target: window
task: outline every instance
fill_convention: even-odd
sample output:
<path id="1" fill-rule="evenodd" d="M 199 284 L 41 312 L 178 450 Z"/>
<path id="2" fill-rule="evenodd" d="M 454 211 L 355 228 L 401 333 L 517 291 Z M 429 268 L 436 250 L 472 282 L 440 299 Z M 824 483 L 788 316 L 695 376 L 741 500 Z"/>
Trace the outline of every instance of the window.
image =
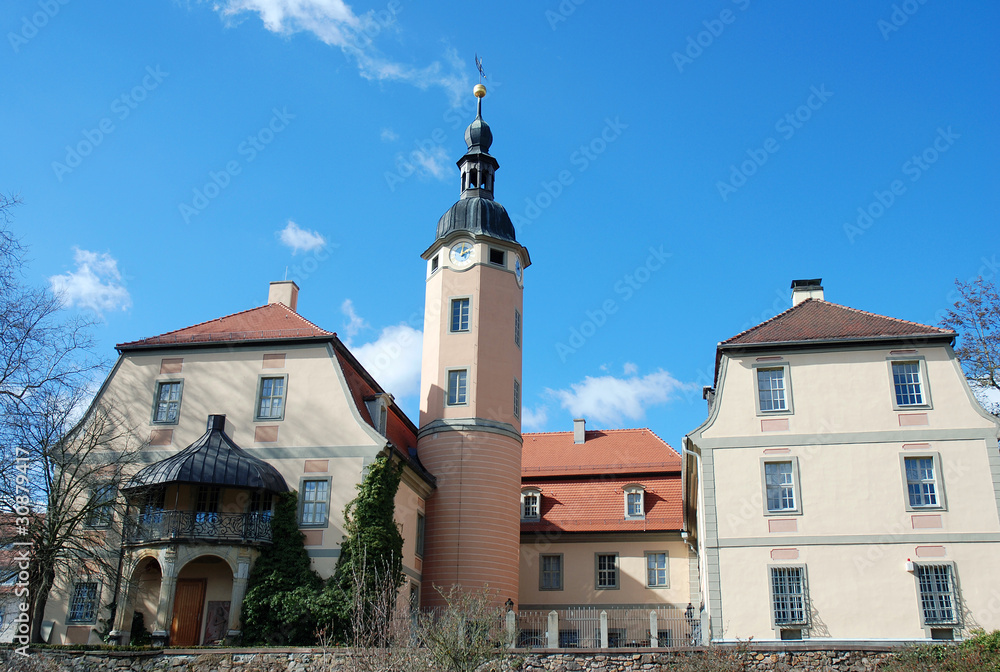
<path id="1" fill-rule="evenodd" d="M 958 625 L 957 617 L 953 566 L 949 564 L 929 565 L 922 564 L 917 566 L 917 575 L 921 602 L 923 622 L 926 625 Z"/>
<path id="2" fill-rule="evenodd" d="M 501 266 L 505 266 L 505 251 L 501 249 L 493 248 L 489 248 L 489 259 L 490 263 Z"/>
<path id="3" fill-rule="evenodd" d="M 521 346 L 521 316 L 520 312 L 515 309 L 514 324 L 514 341 L 516 346 L 520 348 Z"/>
<path id="4" fill-rule="evenodd" d="M 619 589 L 618 572 L 618 554 L 596 554 L 596 585 L 597 589 Z"/>
<path id="5" fill-rule="evenodd" d="M 75 584 L 70 602 L 67 623 L 93 623 L 96 619 L 98 604 L 98 582 L 81 582 Z"/>
<path id="6" fill-rule="evenodd" d="M 286 376 L 278 377 L 261 377 L 258 392 L 257 414 L 256 419 L 267 419 L 278 420 L 283 419 L 286 388 Z"/>
<path id="7" fill-rule="evenodd" d="M 415 550 L 415 554 L 422 557 L 424 553 L 425 533 L 425 516 L 418 512 L 417 517 L 416 529 Z"/>
<path id="8" fill-rule="evenodd" d="M 765 474 L 767 505 L 768 511 L 782 511 L 795 510 L 796 506 L 794 489 L 792 461 L 785 462 L 771 462 L 765 463 Z"/>
<path id="9" fill-rule="evenodd" d="M 575 629 L 568 629 L 566 630 L 560 630 L 558 640 L 559 648 L 578 648 L 580 643 L 579 636 L 579 630 Z"/>
<path id="10" fill-rule="evenodd" d="M 90 503 L 90 509 L 87 520 L 87 526 L 97 528 L 104 528 L 109 526 L 111 522 L 113 507 L 116 491 L 114 485 L 109 484 L 97 487 L 92 491 Z"/>
<path id="11" fill-rule="evenodd" d="M 644 504 L 644 491 L 642 487 L 638 486 L 626 487 L 624 491 L 625 497 L 625 517 L 633 519 L 645 517 Z"/>
<path id="12" fill-rule="evenodd" d="M 764 413 L 789 410 L 786 401 L 785 367 L 775 368 L 757 368 L 758 409 Z"/>
<path id="13" fill-rule="evenodd" d="M 381 405 L 379 415 L 379 423 L 378 432 L 385 436 L 387 429 L 387 409 L 385 405 Z"/>
<path id="14" fill-rule="evenodd" d="M 784 459 L 761 458 L 761 465 L 764 499 L 764 515 L 785 515 L 801 513 L 801 500 L 799 486 L 799 477 L 798 462 L 796 457 L 788 457 Z"/>
<path id="15" fill-rule="evenodd" d="M 317 480 L 303 480 L 301 490 L 301 507 L 300 524 L 304 526 L 326 526 L 330 489 L 330 483 L 328 479 L 319 479 Z"/>
<path id="16" fill-rule="evenodd" d="M 904 459 L 909 502 L 911 507 L 938 507 L 938 502 L 936 492 L 934 461 L 932 457 L 909 457 Z"/>
<path id="17" fill-rule="evenodd" d="M 540 501 L 541 493 L 536 490 L 527 490 L 522 492 L 521 499 L 521 516 L 522 520 L 539 520 L 540 516 Z"/>
<path id="18" fill-rule="evenodd" d="M 647 578 L 647 587 L 668 587 L 669 583 L 668 566 L 667 562 L 668 556 L 666 552 L 646 552 Z"/>
<path id="19" fill-rule="evenodd" d="M 551 591 L 556 591 L 563 590 L 563 554 L 540 555 L 540 582 L 539 586 L 540 590 Z"/>
<path id="20" fill-rule="evenodd" d="M 805 567 L 770 567 L 773 623 L 775 627 L 788 626 L 802 626 L 807 624 L 805 574 Z"/>
<path id="21" fill-rule="evenodd" d="M 447 405 L 463 405 L 467 403 L 467 376 L 468 372 L 466 369 L 450 370 L 448 376 Z"/>
<path id="22" fill-rule="evenodd" d="M 197 523 L 203 523 L 207 522 L 214 523 L 219 521 L 218 511 L 220 494 L 220 488 L 217 486 L 200 486 L 198 490 L 196 514 L 195 519 Z"/>
<path id="23" fill-rule="evenodd" d="M 466 298 L 453 299 L 451 303 L 451 332 L 465 332 L 469 331 L 469 317 L 470 299 Z"/>
<path id="24" fill-rule="evenodd" d="M 920 406 L 925 404 L 921 382 L 920 367 L 920 361 L 910 361 L 906 362 L 891 362 L 896 407 Z"/>
<path id="25" fill-rule="evenodd" d="M 437 271 L 439 267 L 439 259 L 437 255 L 436 255 L 432 258 L 431 263 L 431 273 L 433 273 Z"/>
<path id="26" fill-rule="evenodd" d="M 163 381 L 156 384 L 155 400 L 154 404 L 153 423 L 158 424 L 177 424 L 179 417 L 179 410 L 181 399 L 182 381 Z"/>
<path id="27" fill-rule="evenodd" d="M 519 381 L 515 379 L 513 382 L 513 394 L 514 392 L 513 401 L 514 402 L 513 411 L 514 417 L 520 419 L 521 411 L 521 390 Z"/>

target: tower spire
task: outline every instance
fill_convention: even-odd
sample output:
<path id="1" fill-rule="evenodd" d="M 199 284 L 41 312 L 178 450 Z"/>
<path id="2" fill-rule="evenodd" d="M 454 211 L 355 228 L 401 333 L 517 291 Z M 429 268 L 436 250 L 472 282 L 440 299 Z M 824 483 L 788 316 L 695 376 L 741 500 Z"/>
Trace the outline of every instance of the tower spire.
<path id="1" fill-rule="evenodd" d="M 493 141 L 492 131 L 482 117 L 482 100 L 488 90 L 481 82 L 474 87 L 473 92 L 477 99 L 477 116 L 465 131 L 465 138 L 468 148 L 467 153 L 457 162 L 461 177 L 461 199 L 477 197 L 493 200 L 494 192 L 494 173 L 500 167 L 495 158 L 488 153 Z"/>

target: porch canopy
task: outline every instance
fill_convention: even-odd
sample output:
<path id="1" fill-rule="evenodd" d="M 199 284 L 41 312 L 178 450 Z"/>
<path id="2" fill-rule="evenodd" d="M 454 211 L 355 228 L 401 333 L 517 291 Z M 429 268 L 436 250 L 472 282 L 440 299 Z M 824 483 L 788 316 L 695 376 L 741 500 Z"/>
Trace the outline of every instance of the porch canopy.
<path id="1" fill-rule="evenodd" d="M 263 490 L 279 493 L 287 492 L 289 488 L 280 473 L 270 464 L 251 455 L 237 445 L 225 432 L 225 415 L 209 415 L 206 433 L 179 453 L 143 468 L 131 479 L 123 490 L 127 492 L 172 483 L 185 483 L 224 486 L 254 490 Z"/>

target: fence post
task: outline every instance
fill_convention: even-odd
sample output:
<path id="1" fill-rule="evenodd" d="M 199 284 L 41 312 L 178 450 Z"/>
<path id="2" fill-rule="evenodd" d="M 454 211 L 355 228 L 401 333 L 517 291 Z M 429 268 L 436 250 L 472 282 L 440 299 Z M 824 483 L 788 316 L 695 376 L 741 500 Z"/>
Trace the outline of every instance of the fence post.
<path id="1" fill-rule="evenodd" d="M 656 648 L 659 646 L 658 637 L 658 616 L 656 610 L 651 610 L 649 615 L 650 643 L 651 647 Z"/>
<path id="2" fill-rule="evenodd" d="M 507 640 L 507 644 L 508 648 L 515 648 L 517 644 L 516 629 L 516 617 L 513 610 L 508 610 L 505 617 L 505 625 Z"/>
<path id="3" fill-rule="evenodd" d="M 547 642 L 548 648 L 558 648 L 559 623 L 558 612 L 553 610 L 548 613 L 548 621 Z"/>
<path id="4" fill-rule="evenodd" d="M 608 639 L 608 616 L 606 610 L 602 610 L 600 614 L 600 644 L 601 648 L 609 648 Z"/>

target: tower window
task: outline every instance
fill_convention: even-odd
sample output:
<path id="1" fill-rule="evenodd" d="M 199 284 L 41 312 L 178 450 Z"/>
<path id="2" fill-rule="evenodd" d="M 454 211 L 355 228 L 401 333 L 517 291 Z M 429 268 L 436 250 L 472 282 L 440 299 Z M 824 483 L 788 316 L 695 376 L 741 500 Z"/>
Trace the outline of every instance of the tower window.
<path id="1" fill-rule="evenodd" d="M 521 316 L 520 312 L 515 309 L 514 328 L 514 341 L 516 346 L 519 347 L 521 346 Z"/>
<path id="2" fill-rule="evenodd" d="M 521 412 L 521 387 L 519 381 L 515 379 L 513 392 L 514 392 L 514 415 L 516 418 L 520 418 Z"/>
<path id="3" fill-rule="evenodd" d="M 505 254 L 504 250 L 495 248 L 490 248 L 489 253 L 489 259 L 490 263 L 501 266 L 505 266 Z"/>
<path id="4" fill-rule="evenodd" d="M 469 331 L 469 317 L 470 299 L 466 298 L 452 299 L 451 310 L 451 332 L 464 332 Z"/>
<path id="5" fill-rule="evenodd" d="M 431 273 L 435 272 L 438 270 L 439 264 L 439 259 L 437 255 L 436 255 L 432 258 L 431 263 Z"/>
<path id="6" fill-rule="evenodd" d="M 464 369 L 452 370 L 448 372 L 448 380 L 447 401 L 448 405 L 463 405 L 467 403 L 467 377 L 468 371 Z"/>

